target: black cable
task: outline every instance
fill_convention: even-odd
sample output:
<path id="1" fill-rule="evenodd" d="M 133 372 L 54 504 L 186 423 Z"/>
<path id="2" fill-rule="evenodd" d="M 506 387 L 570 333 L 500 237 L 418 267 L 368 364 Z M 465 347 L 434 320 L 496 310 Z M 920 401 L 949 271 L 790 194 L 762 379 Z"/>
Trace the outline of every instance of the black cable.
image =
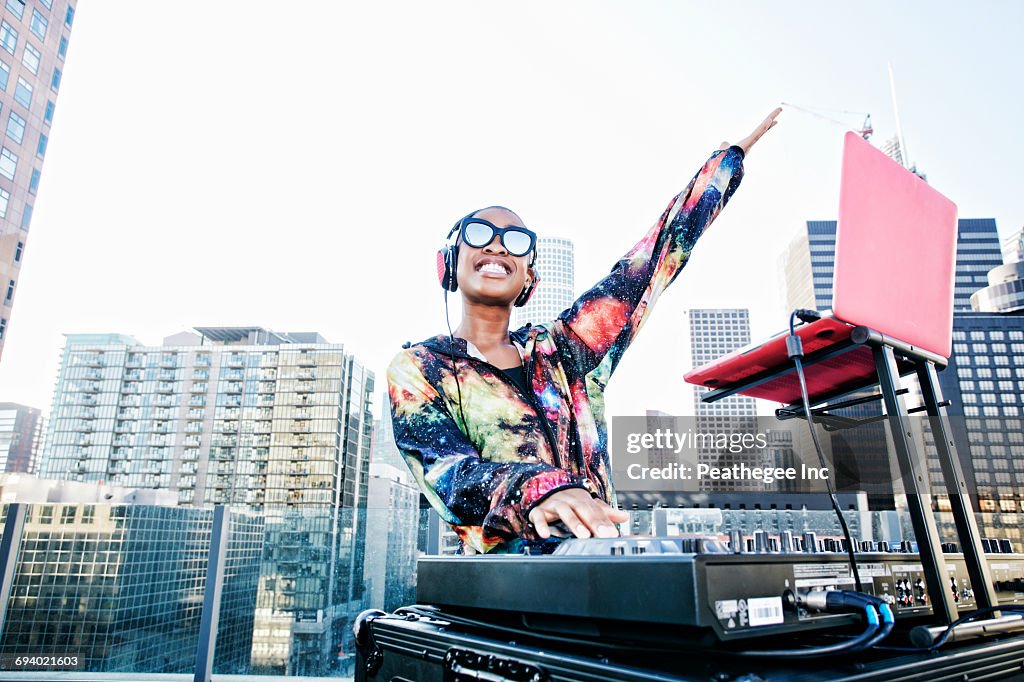
<path id="1" fill-rule="evenodd" d="M 448 290 L 446 287 L 444 295 L 446 319 L 446 323 L 449 333 L 449 352 L 451 358 L 453 374 L 456 382 L 459 402 L 459 411 L 463 424 L 463 428 L 468 429 L 468 425 L 463 411 L 463 407 L 460 382 L 455 360 L 454 345 L 454 335 L 450 323 L 448 299 Z"/>
<path id="2" fill-rule="evenodd" d="M 734 652 L 737 656 L 760 658 L 775 658 L 779 657 L 796 658 L 810 658 L 856 650 L 865 646 L 879 634 L 879 617 L 873 605 L 865 604 L 863 608 L 867 623 L 867 627 L 863 633 L 854 637 L 835 644 L 825 646 L 786 650 L 750 650 Z"/>
<path id="3" fill-rule="evenodd" d="M 956 627 L 963 624 L 977 619 L 981 616 L 989 615 L 996 612 L 1006 612 L 1024 614 L 1024 606 L 1012 605 L 1002 605 L 1004 606 L 988 607 L 973 612 L 956 620 L 947 626 L 941 635 L 928 647 L 893 647 L 875 646 L 875 650 L 921 653 L 935 651 L 945 643 Z"/>
<path id="4" fill-rule="evenodd" d="M 895 625 L 895 617 L 889 605 L 883 602 L 876 607 L 883 619 L 882 629 L 879 633 L 861 646 L 855 650 L 865 650 L 873 647 L 886 638 L 892 631 Z"/>
<path id="5" fill-rule="evenodd" d="M 823 450 L 814 427 L 814 418 L 811 410 L 808 390 L 801 358 L 803 356 L 802 341 L 795 331 L 795 321 L 798 316 L 805 322 L 820 319 L 820 314 L 815 311 L 796 309 L 791 314 L 789 324 L 790 335 L 787 339 L 787 348 L 789 356 L 793 359 L 799 381 L 804 411 L 821 468 L 827 468 Z M 846 542 L 849 559 L 857 591 L 863 593 L 863 587 L 856 561 L 854 546 L 851 533 L 841 509 L 829 476 L 824 478 L 833 509 L 837 516 Z"/>

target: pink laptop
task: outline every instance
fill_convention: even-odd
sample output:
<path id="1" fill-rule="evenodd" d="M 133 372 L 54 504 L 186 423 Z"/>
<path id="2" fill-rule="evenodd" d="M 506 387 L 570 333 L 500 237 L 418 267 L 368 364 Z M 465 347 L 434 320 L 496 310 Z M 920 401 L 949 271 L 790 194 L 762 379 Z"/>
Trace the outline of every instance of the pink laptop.
<path id="1" fill-rule="evenodd" d="M 853 132 L 845 134 L 833 285 L 833 308 L 818 321 L 798 327 L 806 355 L 847 340 L 855 326 L 865 326 L 940 358 L 949 358 L 952 347 L 952 324 L 958 212 L 954 203 Z M 766 342 L 741 349 L 684 375 L 687 382 L 711 388 L 721 388 L 761 374 L 769 375 L 793 364 L 786 355 L 785 331 Z M 869 347 L 861 347 L 805 368 L 811 398 L 851 391 L 876 382 L 872 353 Z M 789 403 L 800 400 L 799 384 L 791 371 L 742 390 L 741 394 Z"/>

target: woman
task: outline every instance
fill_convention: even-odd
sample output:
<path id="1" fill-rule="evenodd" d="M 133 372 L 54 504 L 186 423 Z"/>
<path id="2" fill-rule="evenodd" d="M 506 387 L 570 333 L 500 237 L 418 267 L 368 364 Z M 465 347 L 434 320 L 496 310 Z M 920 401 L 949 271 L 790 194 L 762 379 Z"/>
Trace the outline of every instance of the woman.
<path id="1" fill-rule="evenodd" d="M 508 332 L 511 309 L 526 302 L 537 283 L 535 236 L 515 213 L 504 207 L 490 207 L 467 215 L 449 232 L 450 245 L 439 254 L 439 274 L 444 288 L 462 293 L 464 317 L 455 332 L 408 346 L 394 358 L 387 372 L 396 443 L 431 505 L 459 535 L 465 552 L 519 552 L 528 544 L 544 542 L 561 528 L 578 537 L 612 537 L 628 515 L 615 508 L 608 454 L 603 392 L 624 351 L 639 331 L 651 306 L 684 266 L 697 239 L 725 205 L 741 181 L 743 159 L 755 142 L 774 125 L 781 109 L 776 109 L 748 136 L 733 147 L 723 143 L 684 190 L 674 198 L 652 229 L 613 268 L 610 273 L 552 322 Z"/>

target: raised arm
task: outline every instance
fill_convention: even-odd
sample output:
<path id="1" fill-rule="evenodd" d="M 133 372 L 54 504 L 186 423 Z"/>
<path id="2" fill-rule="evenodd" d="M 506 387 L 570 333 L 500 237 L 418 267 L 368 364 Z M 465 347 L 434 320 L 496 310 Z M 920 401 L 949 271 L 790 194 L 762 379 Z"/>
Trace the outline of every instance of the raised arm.
<path id="1" fill-rule="evenodd" d="M 780 109 L 776 109 L 748 136 L 732 147 L 725 144 L 708 159 L 682 192 L 676 195 L 646 235 L 615 264 L 610 273 L 561 314 L 555 325 L 556 333 L 560 322 L 567 342 L 577 347 L 576 357 L 583 359 L 586 365 L 583 369 L 602 385 L 606 384 L 624 352 L 640 330 L 657 299 L 684 267 L 697 240 L 728 202 L 743 178 L 743 158 L 756 141 L 775 124 Z"/>

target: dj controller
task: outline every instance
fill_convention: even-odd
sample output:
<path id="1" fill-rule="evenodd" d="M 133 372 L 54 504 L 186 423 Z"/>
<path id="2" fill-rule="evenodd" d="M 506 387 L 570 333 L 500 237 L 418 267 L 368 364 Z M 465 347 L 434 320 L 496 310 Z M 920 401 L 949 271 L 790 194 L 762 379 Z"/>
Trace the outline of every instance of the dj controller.
<path id="1" fill-rule="evenodd" d="M 855 588 L 855 579 L 842 541 L 816 538 L 813 533 L 770 536 L 760 531 L 749 537 L 661 537 L 567 540 L 551 555 L 508 555 L 432 556 L 419 559 L 418 602 L 447 608 L 531 614 L 537 627 L 580 619 L 599 624 L 603 632 L 645 629 L 714 636 L 718 641 L 726 641 L 818 629 L 852 621 L 852 616 L 810 610 L 802 605 L 808 592 Z M 857 549 L 857 567 L 865 592 L 886 600 L 899 620 L 931 615 L 931 597 L 914 543 L 863 543 Z M 988 556 L 1000 604 L 1024 604 L 1024 556 L 1006 551 Z M 963 556 L 947 545 L 944 557 L 948 576 L 947 585 L 960 612 L 977 608 Z M 1008 543 L 992 542 L 989 549 L 1012 550 Z"/>
<path id="2" fill-rule="evenodd" d="M 958 643 L 955 653 L 942 657 L 926 651 L 897 654 L 854 648 L 822 659 L 780 655 L 790 650 L 849 640 L 865 627 L 861 616 L 813 608 L 820 595 L 857 589 L 846 546 L 841 540 L 785 531 L 774 536 L 758 530 L 752 534 L 669 537 L 628 536 L 610 539 L 568 539 L 551 554 L 427 556 L 418 559 L 417 605 L 392 612 L 366 611 L 355 622 L 357 650 L 356 680 L 404 682 L 483 680 L 498 682 L 712 681 L 717 682 L 835 682 L 968 680 L 1005 678 L 1024 669 L 1024 637 L 996 637 Z M 857 542 L 855 557 L 862 590 L 888 605 L 901 635 L 885 642 L 910 646 L 906 635 L 934 621 L 931 595 L 915 543 Z M 1000 606 L 1024 606 L 1024 558 L 1006 541 L 984 541 L 986 557 Z M 942 546 L 946 583 L 960 616 L 979 609 L 963 556 L 954 545 Z M 1019 629 L 1019 614 L 1004 611 L 1008 631 Z M 770 654 L 769 658 L 750 658 L 750 653 Z"/>

